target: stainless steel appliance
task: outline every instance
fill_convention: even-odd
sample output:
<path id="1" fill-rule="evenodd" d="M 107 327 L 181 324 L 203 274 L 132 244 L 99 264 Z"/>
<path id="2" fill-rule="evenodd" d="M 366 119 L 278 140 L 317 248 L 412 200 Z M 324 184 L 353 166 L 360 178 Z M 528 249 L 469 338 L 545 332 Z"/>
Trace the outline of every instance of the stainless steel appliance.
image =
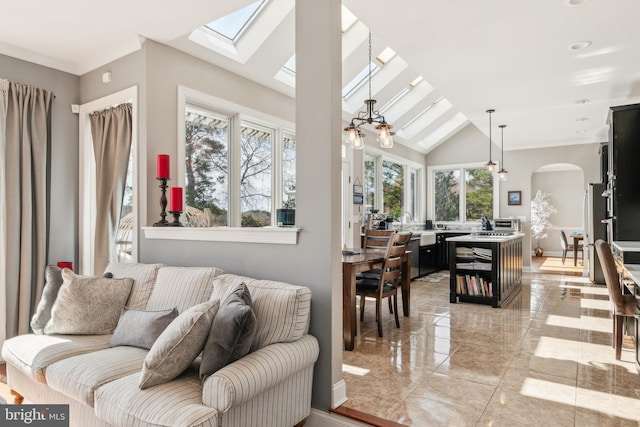
<path id="1" fill-rule="evenodd" d="M 607 219 L 607 199 L 602 195 L 606 189 L 606 185 L 601 183 L 590 183 L 587 190 L 585 208 L 585 227 L 586 231 L 584 243 L 584 251 L 588 258 L 589 277 L 592 282 L 603 285 L 605 284 L 604 274 L 594 246 L 595 241 L 599 239 L 607 241 L 607 224 L 602 222 Z"/>
<path id="2" fill-rule="evenodd" d="M 520 231 L 520 220 L 513 218 L 497 218 L 492 222 L 494 223 L 493 228 L 497 231 L 510 231 L 515 232 Z"/>

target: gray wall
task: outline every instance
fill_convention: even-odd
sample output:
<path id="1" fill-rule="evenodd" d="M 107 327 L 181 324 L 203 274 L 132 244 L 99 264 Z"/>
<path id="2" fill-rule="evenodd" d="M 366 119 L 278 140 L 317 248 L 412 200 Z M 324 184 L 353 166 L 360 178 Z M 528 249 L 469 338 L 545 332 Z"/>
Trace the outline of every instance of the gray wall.
<path id="1" fill-rule="evenodd" d="M 549 194 L 552 205 L 556 208 L 557 212 L 553 213 L 549 218 L 551 225 L 545 231 L 549 237 L 540 240 L 540 245 L 546 255 L 559 255 L 562 251 L 560 241 L 560 231 L 564 230 L 570 240 L 569 232 L 582 230 L 584 218 L 583 207 L 585 191 L 583 172 L 579 170 L 567 170 L 563 171 L 533 172 L 531 193 L 534 197 L 538 189 Z M 532 250 L 537 246 L 537 242 L 532 241 Z"/>
<path id="2" fill-rule="evenodd" d="M 0 77 L 16 82 L 30 85 L 52 91 L 55 96 L 52 106 L 51 177 L 51 206 L 48 263 L 53 264 L 59 261 L 72 261 L 77 265 L 78 255 L 78 128 L 78 116 L 71 112 L 71 104 L 79 104 L 79 77 L 0 54 Z"/>
<path id="3" fill-rule="evenodd" d="M 532 174 L 539 168 L 546 165 L 560 163 L 566 163 L 575 165 L 583 171 L 583 181 L 580 193 L 586 189 L 588 183 L 600 181 L 599 143 L 590 144 L 510 151 L 505 151 L 504 156 L 505 168 L 509 171 L 507 181 L 500 182 L 499 195 L 500 199 L 499 212 L 499 217 L 525 217 L 527 221 L 522 224 L 525 235 L 523 245 L 523 257 L 525 266 L 530 266 L 531 247 L 530 226 L 530 202 L 535 194 L 532 190 Z M 488 161 L 487 137 L 473 125 L 469 125 L 446 142 L 427 154 L 427 162 L 428 166 Z M 507 191 L 522 191 L 522 206 L 507 206 Z M 494 143 L 493 151 L 494 162 L 500 149 Z"/>

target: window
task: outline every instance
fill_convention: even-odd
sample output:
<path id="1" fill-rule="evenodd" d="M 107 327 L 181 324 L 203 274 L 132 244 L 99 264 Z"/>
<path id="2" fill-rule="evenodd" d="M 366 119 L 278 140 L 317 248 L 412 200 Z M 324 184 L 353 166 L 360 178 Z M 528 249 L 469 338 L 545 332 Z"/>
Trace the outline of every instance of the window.
<path id="1" fill-rule="evenodd" d="M 271 225 L 272 199 L 271 195 L 272 183 L 272 170 L 273 130 L 248 122 L 243 122 L 241 129 L 241 163 L 240 178 L 242 227 L 258 227 Z"/>
<path id="2" fill-rule="evenodd" d="M 186 105 L 185 115 L 185 204 L 203 211 L 209 210 L 213 221 L 212 226 L 227 226 L 229 222 L 229 153 L 231 117 L 191 105 Z"/>
<path id="3" fill-rule="evenodd" d="M 383 208 L 382 212 L 386 215 L 393 218 L 399 218 L 401 213 L 405 210 L 404 197 L 405 190 L 404 167 L 397 163 L 386 160 L 382 160 L 382 176 L 383 198 Z"/>
<path id="4" fill-rule="evenodd" d="M 365 152 L 364 161 L 365 210 L 375 209 L 398 221 L 403 210 L 410 212 L 414 221 L 422 217 L 420 191 L 423 187 L 420 183 L 421 169 L 416 165 L 411 165 L 403 159 L 393 159 Z"/>
<path id="5" fill-rule="evenodd" d="M 295 136 L 290 133 L 284 133 L 283 137 L 282 164 L 282 192 L 283 208 L 296 208 L 296 203 L 295 191 L 296 189 L 296 149 Z"/>
<path id="6" fill-rule="evenodd" d="M 432 188 L 431 194 L 432 217 L 435 221 L 446 222 L 470 222 L 479 221 L 483 215 L 493 219 L 496 210 L 497 198 L 495 193 L 498 187 L 494 185 L 494 174 L 488 172 L 483 165 L 467 165 L 465 166 L 457 166 L 434 168 L 430 172 Z"/>
<path id="7" fill-rule="evenodd" d="M 295 135 L 285 123 L 274 123 L 277 119 L 260 117 L 260 114 L 209 96 L 181 88 L 181 107 L 184 111 L 184 147 L 178 150 L 184 153 L 184 172 L 178 171 L 184 177 L 185 201 L 187 205 L 202 211 L 212 220 L 213 226 L 248 227 L 261 227 L 275 225 L 275 210 L 282 207 L 295 208 L 296 168 Z"/>

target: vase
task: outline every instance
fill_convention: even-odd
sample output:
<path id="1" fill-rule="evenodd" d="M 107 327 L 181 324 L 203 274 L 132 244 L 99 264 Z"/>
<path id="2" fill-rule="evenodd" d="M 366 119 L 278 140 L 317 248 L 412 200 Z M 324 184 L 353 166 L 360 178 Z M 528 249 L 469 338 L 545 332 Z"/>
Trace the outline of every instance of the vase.
<path id="1" fill-rule="evenodd" d="M 543 249 L 541 247 L 537 247 L 536 249 L 535 247 L 535 256 L 537 257 L 541 257 L 543 254 Z"/>

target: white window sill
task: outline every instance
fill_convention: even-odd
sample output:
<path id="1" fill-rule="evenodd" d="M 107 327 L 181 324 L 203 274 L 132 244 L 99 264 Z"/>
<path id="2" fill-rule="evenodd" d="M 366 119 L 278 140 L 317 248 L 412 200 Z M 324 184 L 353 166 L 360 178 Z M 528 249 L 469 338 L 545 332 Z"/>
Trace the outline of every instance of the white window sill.
<path id="1" fill-rule="evenodd" d="M 190 240 L 199 241 L 233 242 L 250 243 L 287 244 L 297 244 L 297 240 L 298 234 L 301 229 L 296 227 L 273 227 L 251 228 L 229 227 L 142 227 L 146 239 Z"/>

